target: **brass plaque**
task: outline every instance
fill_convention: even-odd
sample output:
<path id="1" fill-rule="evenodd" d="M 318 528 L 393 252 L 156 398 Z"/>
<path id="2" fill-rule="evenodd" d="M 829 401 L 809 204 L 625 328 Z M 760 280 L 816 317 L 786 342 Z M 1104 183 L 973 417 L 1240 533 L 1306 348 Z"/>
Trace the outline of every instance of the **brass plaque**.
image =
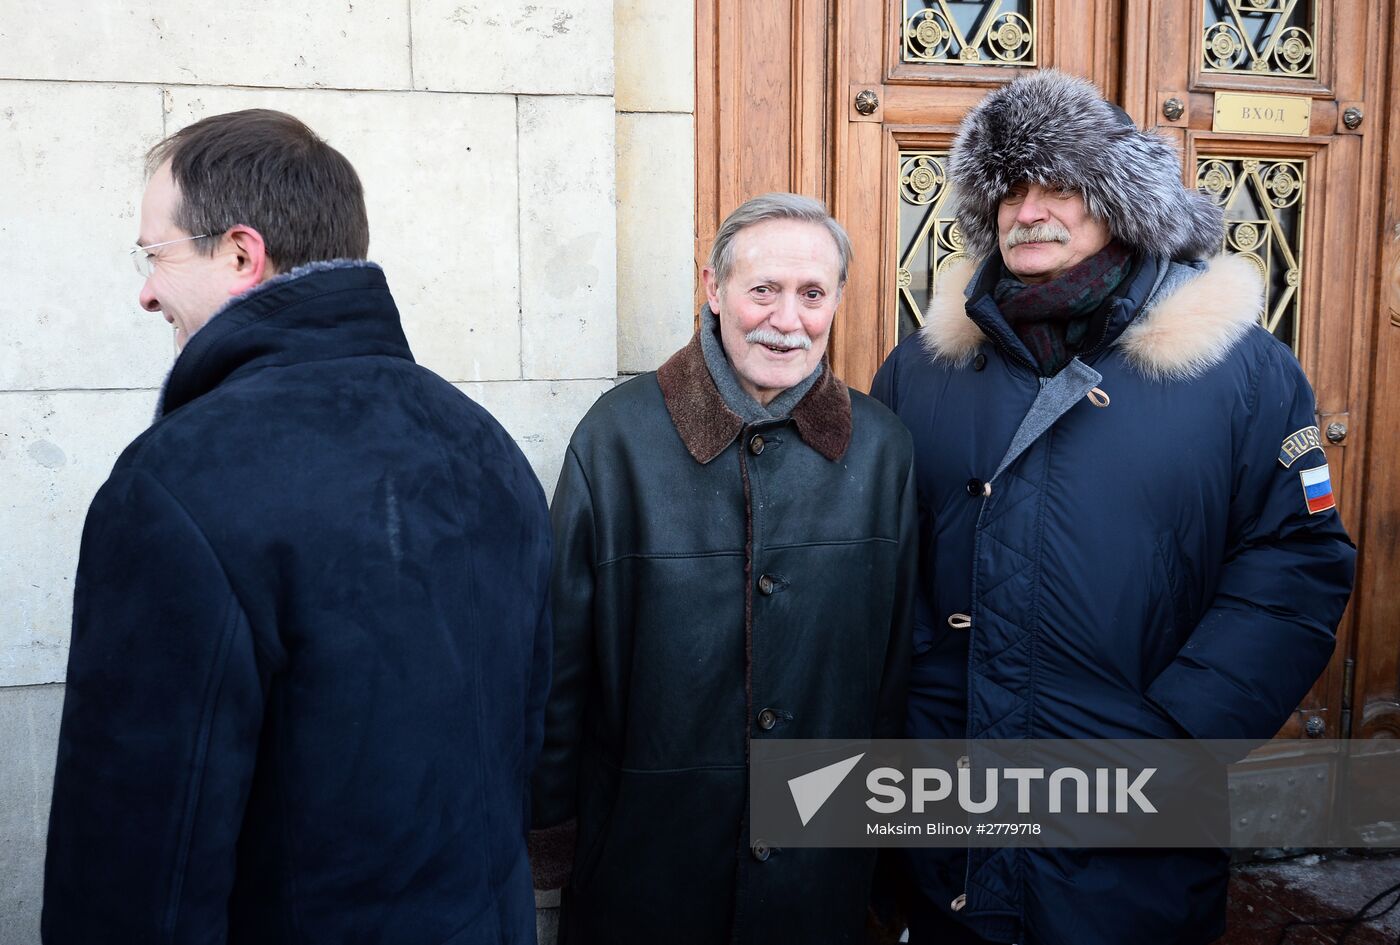
<path id="1" fill-rule="evenodd" d="M 1310 130 L 1311 102 L 1310 97 L 1222 92 L 1216 92 L 1215 99 L 1212 132 L 1307 136 Z"/>

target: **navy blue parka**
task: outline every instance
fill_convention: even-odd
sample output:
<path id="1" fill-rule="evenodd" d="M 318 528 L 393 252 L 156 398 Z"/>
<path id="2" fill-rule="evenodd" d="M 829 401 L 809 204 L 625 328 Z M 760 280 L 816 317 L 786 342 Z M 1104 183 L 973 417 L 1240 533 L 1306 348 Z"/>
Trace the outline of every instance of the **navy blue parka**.
<path id="1" fill-rule="evenodd" d="M 47 943 L 534 943 L 534 906 L 526 850 L 528 778 L 541 744 L 550 650 L 547 598 L 550 537 L 543 491 L 514 442 L 485 410 L 413 360 L 382 272 L 370 264 L 320 264 L 265 284 L 217 315 L 190 340 L 173 367 L 156 422 L 124 452 L 91 506 L 83 536 L 48 846 L 42 929 Z"/>
<path id="2" fill-rule="evenodd" d="M 921 558 L 907 735 L 922 738 L 1267 738 L 1278 730 L 1328 662 L 1353 578 L 1354 552 L 1331 501 L 1324 452 L 1315 442 L 1314 395 L 1291 351 L 1256 324 L 1263 288 L 1250 264 L 1230 256 L 1188 264 L 1141 258 L 1096 322 L 1089 347 L 1054 378 L 1041 378 L 989 293 L 1001 268 L 996 254 L 978 270 L 966 263 L 945 273 L 922 330 L 903 341 L 883 364 L 871 392 L 903 418 L 914 438 L 920 514 Z M 918 887 L 937 906 L 991 940 L 1028 943 L 1208 942 L 1223 932 L 1227 862 L 1223 850 L 1006 850 L 910 850 Z"/>

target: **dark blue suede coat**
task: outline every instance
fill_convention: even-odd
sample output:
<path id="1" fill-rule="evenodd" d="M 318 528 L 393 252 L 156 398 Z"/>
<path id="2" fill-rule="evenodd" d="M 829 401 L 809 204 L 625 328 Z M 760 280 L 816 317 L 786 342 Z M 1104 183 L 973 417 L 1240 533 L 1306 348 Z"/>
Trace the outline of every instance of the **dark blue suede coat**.
<path id="1" fill-rule="evenodd" d="M 1306 431 L 1316 424 L 1312 391 L 1291 351 L 1255 324 L 1263 287 L 1248 262 L 1222 256 L 1205 265 L 1142 260 L 1091 328 L 1090 347 L 1054 379 L 1041 379 L 989 293 L 1000 266 L 951 268 L 942 278 L 924 329 L 894 350 L 875 379 L 873 394 L 902 418 L 913 433 L 921 520 L 921 565 L 908 734 L 919 738 L 1268 738 L 1282 725 L 1327 663 L 1352 582 L 1354 550 L 1318 480 L 1328 458 Z M 1025 943 L 1210 942 L 1223 931 L 1227 862 L 1220 850 L 918 850 L 910 857 L 920 889 L 938 906 L 992 940 Z"/>
<path id="2" fill-rule="evenodd" d="M 550 538 L 543 492 L 514 442 L 486 411 L 413 360 L 379 267 L 346 264 L 270 282 L 225 310 L 193 337 L 174 365 L 157 422 L 125 451 L 92 505 L 84 530 L 46 867 L 43 936 L 48 943 L 534 943 L 534 907 L 526 850 L 528 779 L 540 746 L 550 647 L 547 598 Z"/>

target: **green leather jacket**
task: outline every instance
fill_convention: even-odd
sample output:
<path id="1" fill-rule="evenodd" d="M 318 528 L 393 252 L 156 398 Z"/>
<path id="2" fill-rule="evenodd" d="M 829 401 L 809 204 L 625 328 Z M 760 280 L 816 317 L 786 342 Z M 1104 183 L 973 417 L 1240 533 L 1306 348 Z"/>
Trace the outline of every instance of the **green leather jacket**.
<path id="1" fill-rule="evenodd" d="M 917 554 L 917 517 L 910 434 L 875 400 L 849 390 L 827 370 L 786 419 L 747 425 L 724 404 L 705 365 L 697 337 L 656 371 L 606 393 L 581 422 L 570 443 L 552 509 L 556 548 L 553 571 L 554 659 L 543 756 L 534 780 L 534 823 L 559 835 L 577 822 L 577 852 L 565 896 L 561 942 L 858 942 L 863 932 L 874 850 L 775 850 L 747 830 L 747 758 L 750 739 L 898 737 L 902 732 Z"/>

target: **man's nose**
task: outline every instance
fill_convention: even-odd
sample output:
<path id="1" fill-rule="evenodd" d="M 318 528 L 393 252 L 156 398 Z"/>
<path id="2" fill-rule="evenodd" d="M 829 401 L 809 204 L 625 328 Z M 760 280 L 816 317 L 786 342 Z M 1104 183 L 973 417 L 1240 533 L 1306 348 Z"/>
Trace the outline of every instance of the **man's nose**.
<path id="1" fill-rule="evenodd" d="M 1047 217 L 1047 204 L 1039 193 L 1028 193 L 1023 200 L 1018 211 L 1017 222 L 1024 224 L 1031 224 L 1044 221 Z"/>
<path id="2" fill-rule="evenodd" d="M 799 308 L 799 300 L 796 295 L 785 293 L 778 304 L 770 315 L 769 321 L 774 329 L 784 333 L 792 333 L 798 331 L 801 327 L 801 320 Z"/>
<path id="3" fill-rule="evenodd" d="M 153 291 L 151 281 L 148 277 L 143 284 L 139 297 L 139 303 L 144 310 L 151 312 L 161 311 L 161 306 Z"/>

